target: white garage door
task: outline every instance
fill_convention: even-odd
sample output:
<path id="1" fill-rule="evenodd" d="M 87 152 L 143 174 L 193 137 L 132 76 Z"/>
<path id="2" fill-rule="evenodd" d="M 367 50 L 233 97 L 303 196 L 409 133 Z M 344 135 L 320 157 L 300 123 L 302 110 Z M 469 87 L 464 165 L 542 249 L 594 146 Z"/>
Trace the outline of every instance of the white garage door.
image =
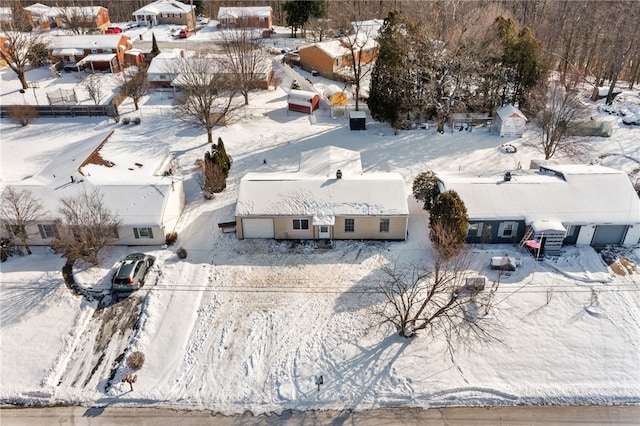
<path id="1" fill-rule="evenodd" d="M 243 234 L 244 238 L 274 238 L 274 230 L 273 219 L 243 219 L 242 222 L 243 230 Z"/>
<path id="2" fill-rule="evenodd" d="M 593 245 L 604 244 L 621 244 L 626 234 L 627 226 L 625 225 L 597 225 L 591 244 Z"/>

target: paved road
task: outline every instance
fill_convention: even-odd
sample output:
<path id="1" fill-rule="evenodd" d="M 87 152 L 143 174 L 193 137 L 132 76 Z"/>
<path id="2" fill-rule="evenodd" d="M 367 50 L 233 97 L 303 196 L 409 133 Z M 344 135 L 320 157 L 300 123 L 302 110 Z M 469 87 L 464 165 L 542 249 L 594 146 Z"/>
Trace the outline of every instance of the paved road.
<path id="1" fill-rule="evenodd" d="M 140 408 L 97 408 L 75 407 L 25 408 L 0 408 L 0 425 L 5 426 L 66 425 L 138 425 L 155 426 L 172 424 L 189 425 L 243 426 L 254 425 L 262 426 L 325 425 L 335 426 L 348 424 L 369 426 L 414 425 L 427 425 L 432 426 L 447 425 L 464 426 L 575 425 L 640 425 L 640 405 L 633 406 L 546 406 L 524 407 L 450 408 L 424 410 L 416 408 L 385 408 L 356 413 L 329 411 L 285 412 L 281 415 L 261 416 L 255 417 L 249 414 L 238 416 L 218 416 L 209 411 L 179 411 L 168 409 Z"/>

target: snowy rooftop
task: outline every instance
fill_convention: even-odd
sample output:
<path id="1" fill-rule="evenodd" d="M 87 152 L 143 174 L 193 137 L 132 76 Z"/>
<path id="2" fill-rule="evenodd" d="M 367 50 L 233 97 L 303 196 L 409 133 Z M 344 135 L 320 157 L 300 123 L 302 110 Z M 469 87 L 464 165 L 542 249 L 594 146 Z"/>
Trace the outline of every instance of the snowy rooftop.
<path id="1" fill-rule="evenodd" d="M 409 215 L 404 180 L 399 173 L 362 173 L 359 153 L 331 146 L 302 153 L 299 172 L 290 173 L 249 173 L 241 180 L 235 215 L 299 215 L 325 217 L 340 215 Z M 339 180 L 336 176 L 337 169 L 343 173 Z"/>
<path id="2" fill-rule="evenodd" d="M 597 165 L 556 165 L 543 167 L 539 170 L 519 170 L 511 173 L 511 181 L 505 181 L 503 173 L 493 172 L 471 176 L 467 173 L 453 171 L 436 173 L 439 180 L 444 184 L 445 190 L 456 190 L 466 205 L 470 219 L 524 219 L 528 222 L 543 220 L 557 220 L 562 222 L 578 224 L 599 223 L 621 224 L 640 223 L 640 202 L 627 175 L 621 171 Z"/>
<path id="3" fill-rule="evenodd" d="M 300 50 L 316 47 L 320 49 L 333 58 L 338 58 L 350 54 L 349 46 L 352 40 L 357 36 L 357 39 L 354 43 L 354 50 L 359 50 L 362 45 L 364 50 L 374 48 L 377 43 L 372 37 L 367 37 L 367 35 L 359 32 L 356 36 L 352 36 L 315 43 L 307 46 L 301 47 Z"/>
<path id="4" fill-rule="evenodd" d="M 192 6 L 186 4 L 179 1 L 173 0 L 159 0 L 149 4 L 133 12 L 133 15 L 139 15 L 150 14 L 157 15 L 161 13 L 180 13 L 189 12 Z"/>
<path id="5" fill-rule="evenodd" d="M 271 16 L 272 8 L 269 6 L 261 6 L 259 7 L 220 7 L 217 15 L 219 20 L 229 17 L 237 18 L 242 16 L 251 17 L 258 17 L 265 18 Z"/>
<path id="6" fill-rule="evenodd" d="M 510 104 L 508 104 L 496 110 L 496 115 L 502 118 L 508 117 L 517 116 L 526 120 L 527 119 L 521 111 Z"/>
<path id="7" fill-rule="evenodd" d="M 98 35 L 66 35 L 53 37 L 51 38 L 50 47 L 59 49 L 70 48 L 82 48 L 113 49 L 117 47 L 122 37 L 128 37 L 121 34 L 100 34 Z"/>
<path id="8" fill-rule="evenodd" d="M 19 182 L 16 186 L 29 189 L 42 202 L 45 212 L 56 212 L 62 197 L 75 196 L 83 190 L 92 191 L 95 187 L 101 191 L 108 206 L 122 218 L 123 224 L 151 225 L 159 223 L 161 218 L 171 185 L 171 177 L 162 177 L 162 171 L 168 167 L 170 156 L 167 148 L 162 149 L 161 143 L 143 145 L 121 139 L 111 131 L 103 131 L 72 143 L 55 155 L 38 173 Z"/>
<path id="9" fill-rule="evenodd" d="M 77 6 L 72 6 L 68 7 L 53 7 L 48 10 L 47 15 L 50 17 L 56 17 L 60 15 L 83 16 L 96 16 L 103 7 L 101 6 L 85 6 L 81 7 Z"/>

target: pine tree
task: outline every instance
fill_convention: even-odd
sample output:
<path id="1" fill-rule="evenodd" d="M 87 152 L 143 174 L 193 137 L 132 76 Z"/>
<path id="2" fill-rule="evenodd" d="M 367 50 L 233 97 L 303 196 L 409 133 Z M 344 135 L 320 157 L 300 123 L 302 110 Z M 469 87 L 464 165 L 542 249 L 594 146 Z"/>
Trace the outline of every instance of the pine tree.
<path id="1" fill-rule="evenodd" d="M 430 210 L 436 197 L 438 196 L 439 192 L 438 184 L 436 176 L 431 170 L 427 172 L 422 172 L 414 179 L 412 189 L 413 194 L 416 200 L 424 202 L 424 210 Z"/>
<path id="2" fill-rule="evenodd" d="M 468 216 L 466 207 L 463 201 L 455 191 L 448 191 L 439 194 L 435 199 L 430 211 L 429 226 L 432 231 L 439 229 L 445 232 L 430 232 L 430 238 L 435 248 L 440 254 L 446 258 L 454 256 L 463 248 L 463 244 L 468 232 Z M 439 237 L 445 234 L 447 235 L 447 244 L 442 245 Z M 455 237 L 452 242 L 449 240 L 451 236 Z"/>
<path id="3" fill-rule="evenodd" d="M 221 170 L 225 177 L 227 177 L 231 166 L 231 162 L 224 145 L 223 140 L 219 136 L 217 145 L 213 145 L 212 150 L 215 162 L 219 165 Z"/>
<path id="4" fill-rule="evenodd" d="M 160 54 L 161 53 L 156 40 L 155 33 L 152 33 L 152 48 L 150 54 L 154 57 Z"/>
<path id="5" fill-rule="evenodd" d="M 405 60 L 408 56 L 406 28 L 398 12 L 390 12 L 380 31 L 379 42 L 379 54 L 373 69 L 369 97 L 367 103 L 373 118 L 378 121 L 386 122 L 396 129 L 406 108 L 405 93 L 409 82 L 404 79 L 407 74 Z"/>

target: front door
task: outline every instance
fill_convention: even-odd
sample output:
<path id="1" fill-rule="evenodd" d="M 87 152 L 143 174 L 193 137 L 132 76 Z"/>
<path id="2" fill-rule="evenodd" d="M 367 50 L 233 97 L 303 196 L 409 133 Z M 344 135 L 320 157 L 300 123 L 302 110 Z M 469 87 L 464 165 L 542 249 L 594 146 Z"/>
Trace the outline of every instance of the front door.
<path id="1" fill-rule="evenodd" d="M 330 227 L 327 225 L 320 225 L 319 227 L 318 238 L 321 239 L 329 239 L 331 238 Z"/>

